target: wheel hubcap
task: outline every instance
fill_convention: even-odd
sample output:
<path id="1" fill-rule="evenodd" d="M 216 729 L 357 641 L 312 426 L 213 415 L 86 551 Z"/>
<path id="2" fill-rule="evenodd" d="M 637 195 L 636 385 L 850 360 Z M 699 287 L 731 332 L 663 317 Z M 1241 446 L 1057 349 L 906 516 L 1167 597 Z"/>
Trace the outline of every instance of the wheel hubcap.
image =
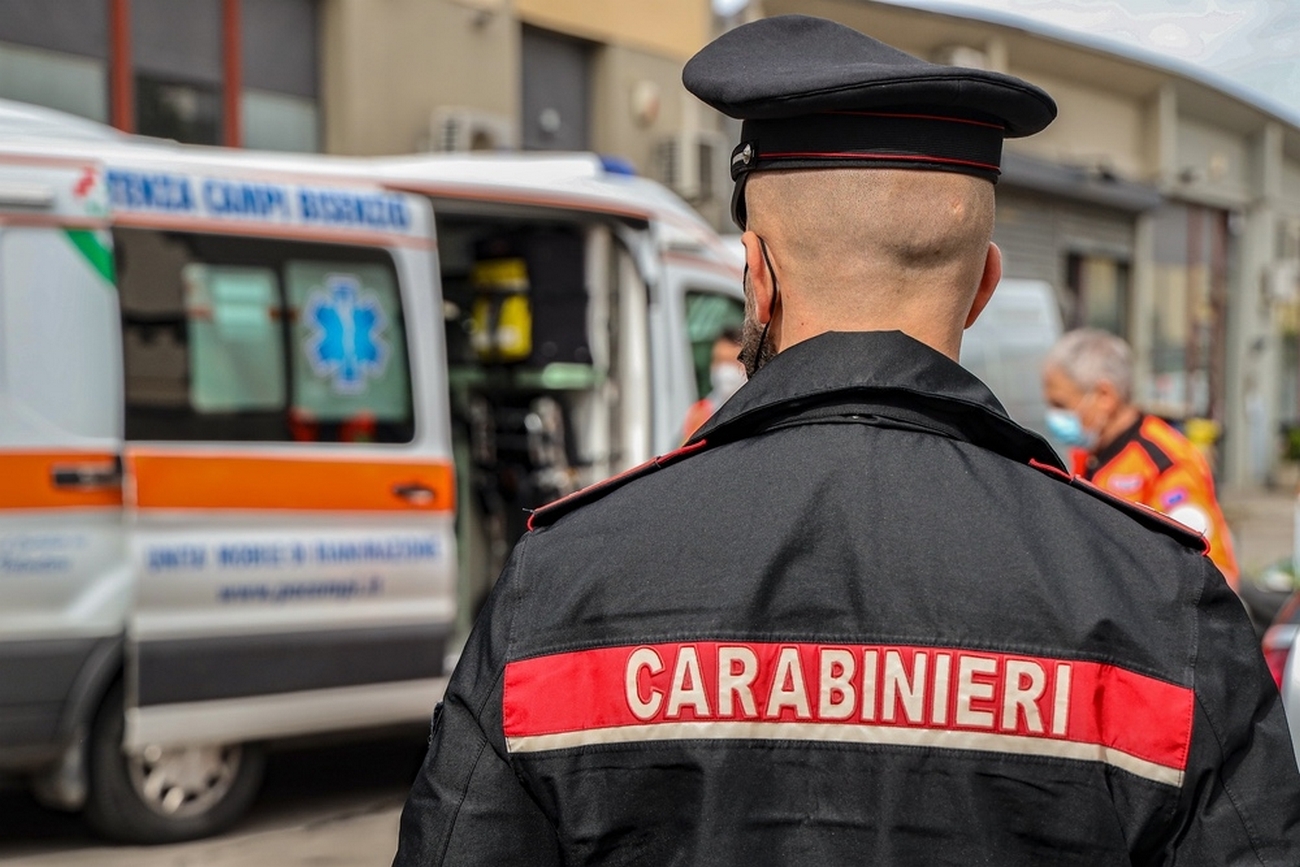
<path id="1" fill-rule="evenodd" d="M 152 811 L 169 818 L 183 818 L 202 814 L 221 801 L 231 789 L 240 766 L 242 751 L 239 745 L 163 747 L 150 744 L 141 753 L 128 756 L 130 778 L 139 797 Z"/>

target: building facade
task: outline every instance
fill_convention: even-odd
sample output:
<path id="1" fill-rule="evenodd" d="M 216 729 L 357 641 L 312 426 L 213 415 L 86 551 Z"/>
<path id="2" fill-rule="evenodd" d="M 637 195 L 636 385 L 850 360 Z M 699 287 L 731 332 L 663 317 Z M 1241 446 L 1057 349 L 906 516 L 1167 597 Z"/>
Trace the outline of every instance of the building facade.
<path id="1" fill-rule="evenodd" d="M 726 219 L 728 144 L 716 116 L 688 95 L 680 83 L 681 66 L 715 32 L 710 0 L 316 0 L 0 0 L 0 97 L 47 105 L 137 132 L 196 143 L 361 155 L 453 150 L 591 150 L 624 161 L 637 171 L 666 181 L 718 223 Z"/>
<path id="2" fill-rule="evenodd" d="M 1138 401 L 1173 420 L 1210 419 L 1221 431 L 1218 472 L 1228 485 L 1254 485 L 1272 480 L 1290 431 L 1300 431 L 1300 123 L 1198 73 L 1083 43 L 1077 37 L 1008 19 L 923 8 L 932 0 L 755 0 L 730 22 L 715 19 L 707 0 L 157 0 L 0 0 L 0 96 L 44 104 L 143 133 L 203 143 L 362 155 L 455 150 L 594 150 L 668 183 L 721 230 L 728 231 L 729 154 L 738 126 L 699 104 L 680 84 L 681 65 L 722 27 L 765 14 L 801 13 L 827 16 L 929 60 L 1008 71 L 1045 87 L 1058 101 L 1061 116 L 1042 135 L 1007 142 L 996 232 L 1009 276 L 1042 279 L 1055 288 L 1066 326 L 1095 325 L 1125 336 L 1136 348 Z M 1300 432 L 1289 437 L 1300 457 Z"/>
<path id="3" fill-rule="evenodd" d="M 727 143 L 716 132 L 717 118 L 687 94 L 680 82 L 682 63 L 711 38 L 714 20 L 707 0 L 410 0 L 320 0 L 325 151 L 366 156 L 425 150 L 590 150 L 628 162 L 636 171 L 670 181 L 700 208 L 721 220 L 731 186 L 726 173 Z"/>
<path id="4" fill-rule="evenodd" d="M 1270 482 L 1284 453 L 1284 433 L 1300 426 L 1300 343 L 1300 125 L 1201 75 L 1081 43 L 1075 37 L 1000 18 L 979 19 L 923 8 L 929 0 L 911 0 L 907 6 L 873 0 L 763 0 L 763 14 L 803 13 L 831 18 L 926 59 L 1009 72 L 1044 87 L 1059 102 L 1059 118 L 1045 133 L 1006 144 L 995 239 L 1004 250 L 1007 276 L 1044 279 L 1056 289 L 1066 327 L 1093 325 L 1121 334 L 1135 347 L 1137 399 L 1151 410 L 1179 421 L 1210 420 L 1223 432 L 1216 452 L 1221 482 L 1240 487 Z"/>
<path id="5" fill-rule="evenodd" d="M 307 151 L 320 149 L 320 121 L 318 11 L 312 0 L 62 0 L 0 0 L 0 97 L 46 105 L 136 132 L 196 143 Z"/>

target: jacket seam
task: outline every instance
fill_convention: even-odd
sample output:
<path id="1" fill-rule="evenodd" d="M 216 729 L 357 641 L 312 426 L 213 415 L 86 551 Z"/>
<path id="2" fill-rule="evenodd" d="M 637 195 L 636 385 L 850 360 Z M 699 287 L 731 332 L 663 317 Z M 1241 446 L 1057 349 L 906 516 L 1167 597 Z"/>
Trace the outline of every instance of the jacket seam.
<path id="1" fill-rule="evenodd" d="M 1197 688 L 1197 669 L 1200 659 L 1200 608 L 1205 592 L 1207 581 L 1202 569 L 1201 581 L 1194 592 L 1193 605 L 1191 672 L 1194 700 L 1201 710 L 1211 735 L 1214 739 L 1221 760 L 1226 759 L 1225 745 L 1212 717 Z M 1241 822 L 1252 851 L 1260 865 L 1267 865 L 1260 851 L 1252 824 L 1242 810 L 1238 798 L 1225 778 L 1222 782 L 1224 792 Z"/>
<path id="2" fill-rule="evenodd" d="M 437 864 L 445 864 L 460 813 L 472 782 L 473 777 L 482 758 L 483 752 L 490 745 L 476 718 L 475 723 L 482 737 L 482 743 L 471 766 L 451 820 L 446 839 L 443 844 Z"/>
<path id="3" fill-rule="evenodd" d="M 519 541 L 517 548 L 518 556 L 511 575 L 514 579 L 514 604 L 510 613 L 510 619 L 506 637 L 506 644 L 502 657 L 505 661 L 512 659 L 511 652 L 515 642 L 515 632 L 518 612 L 522 609 L 524 601 L 525 585 L 525 564 L 529 539 L 529 534 L 525 534 Z M 498 676 L 498 680 L 503 680 L 505 668 L 504 663 L 501 672 Z M 479 709 L 480 713 L 486 705 L 488 699 L 486 696 Z M 504 695 L 504 682 L 502 688 Z"/>
<path id="4" fill-rule="evenodd" d="M 1199 661 L 1200 617 L 1200 606 L 1205 590 L 1204 578 L 1193 587 L 1190 600 L 1191 621 L 1190 628 L 1190 646 L 1185 677 L 1192 690 L 1193 701 L 1192 728 L 1185 748 L 1183 786 L 1187 786 L 1190 759 L 1193 743 L 1196 736 L 1195 725 L 1195 707 L 1201 704 L 1198 692 L 1197 665 Z M 1178 821 L 1180 797 L 1170 800 L 1166 822 L 1166 827 L 1171 827 Z M 1218 739 L 1210 723 L 1211 733 Z"/>
<path id="5" fill-rule="evenodd" d="M 1245 832 L 1247 840 L 1250 844 L 1252 852 L 1261 866 L 1266 867 L 1268 863 L 1264 858 L 1260 851 L 1256 838 L 1256 833 L 1249 819 L 1242 810 L 1237 796 L 1225 778 L 1222 782 L 1223 789 L 1239 819 Z M 1226 758 L 1226 753 L 1223 741 L 1204 703 L 1198 694 L 1196 698 L 1197 704 L 1201 707 L 1208 727 L 1215 740 L 1221 758 Z"/>

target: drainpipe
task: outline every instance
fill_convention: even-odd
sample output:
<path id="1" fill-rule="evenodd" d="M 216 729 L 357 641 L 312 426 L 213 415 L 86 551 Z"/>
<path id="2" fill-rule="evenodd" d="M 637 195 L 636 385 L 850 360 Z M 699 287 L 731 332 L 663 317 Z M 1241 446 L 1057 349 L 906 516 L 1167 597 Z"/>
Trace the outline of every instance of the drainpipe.
<path id="1" fill-rule="evenodd" d="M 131 40 L 131 17 L 130 0 L 109 0 L 110 62 L 110 85 L 111 125 L 127 133 L 135 132 L 135 114 Z"/>
<path id="2" fill-rule="evenodd" d="M 223 143 L 228 147 L 237 148 L 243 146 L 242 115 L 242 65 L 241 0 L 223 0 L 222 12 L 223 22 Z"/>

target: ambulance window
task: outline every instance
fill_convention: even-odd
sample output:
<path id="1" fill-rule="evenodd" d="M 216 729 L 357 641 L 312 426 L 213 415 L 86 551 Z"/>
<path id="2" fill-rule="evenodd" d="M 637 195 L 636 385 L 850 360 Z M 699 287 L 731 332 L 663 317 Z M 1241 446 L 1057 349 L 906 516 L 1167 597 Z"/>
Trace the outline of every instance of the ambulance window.
<path id="1" fill-rule="evenodd" d="M 410 442 L 415 431 L 400 293 L 391 257 L 381 249 L 125 229 L 114 231 L 122 316 L 127 439 L 182 441 Z"/>
<path id="2" fill-rule="evenodd" d="M 710 390 L 710 370 L 714 342 L 725 329 L 741 327 L 744 317 L 743 303 L 739 299 L 715 293 L 688 289 L 685 294 L 686 333 L 689 341 L 697 396 L 707 395 Z"/>
<path id="3" fill-rule="evenodd" d="M 268 268 L 223 267 L 192 263 L 182 269 L 188 331 L 190 367 L 189 402 L 197 413 L 237 412 L 280 409 L 285 402 L 284 352 L 276 274 Z"/>
<path id="4" fill-rule="evenodd" d="M 399 295 L 391 269 L 379 265 L 301 260 L 290 260 L 285 264 L 289 317 L 292 325 L 293 363 L 291 418 L 299 420 L 365 425 L 370 423 L 401 424 L 410 421 L 411 399 Z"/>

